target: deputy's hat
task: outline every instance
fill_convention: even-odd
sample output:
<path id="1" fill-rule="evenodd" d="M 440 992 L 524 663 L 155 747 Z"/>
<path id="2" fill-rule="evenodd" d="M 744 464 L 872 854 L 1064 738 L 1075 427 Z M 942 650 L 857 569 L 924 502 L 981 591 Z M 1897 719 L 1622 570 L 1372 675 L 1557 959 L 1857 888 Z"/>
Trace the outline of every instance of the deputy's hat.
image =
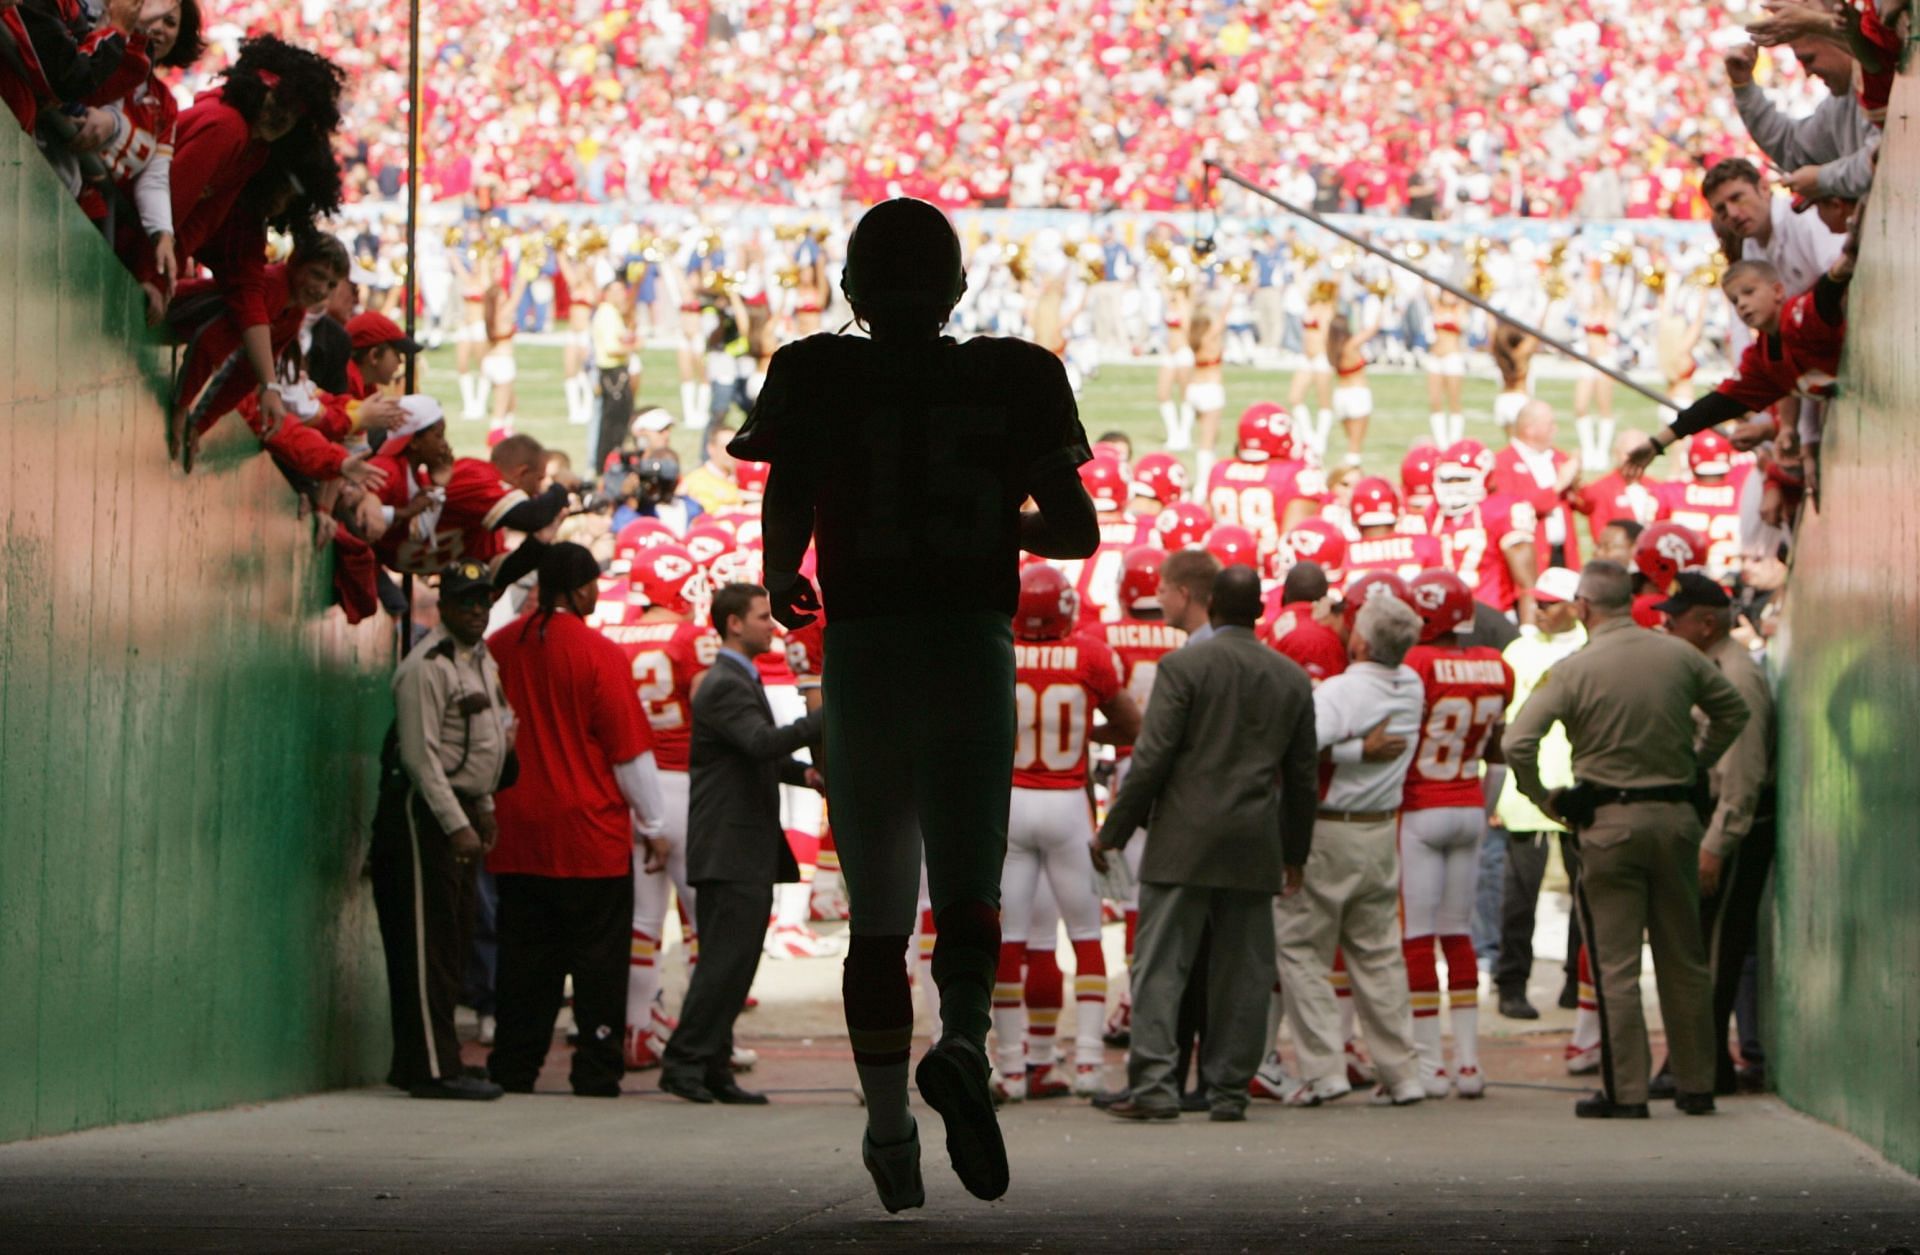
<path id="1" fill-rule="evenodd" d="M 481 591 L 491 597 L 492 585 L 487 565 L 473 560 L 462 560 L 449 565 L 440 573 L 439 590 L 442 600 L 457 600 Z"/>

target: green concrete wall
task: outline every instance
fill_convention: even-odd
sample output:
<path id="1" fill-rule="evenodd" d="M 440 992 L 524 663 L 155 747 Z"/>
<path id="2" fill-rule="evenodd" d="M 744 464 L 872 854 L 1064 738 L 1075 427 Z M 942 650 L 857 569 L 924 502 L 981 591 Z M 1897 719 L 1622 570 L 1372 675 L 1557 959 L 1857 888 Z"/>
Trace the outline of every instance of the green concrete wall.
<path id="1" fill-rule="evenodd" d="M 143 329 L 140 294 L 15 125 L 0 126 L 0 1061 L 0 1141 L 362 1082 L 384 1069 L 384 987 L 370 897 L 361 874 L 375 750 L 389 715 L 383 679 L 387 649 L 378 623 L 350 632 L 326 607 L 327 566 L 285 483 L 234 419 L 215 432 L 202 466 L 188 479 L 167 464 L 161 396 L 169 363 Z"/>
<path id="2" fill-rule="evenodd" d="M 1791 585 L 1782 650 L 1781 788 L 1782 844 L 1775 882 L 1772 1070 L 1781 1093 L 1797 1106 L 1852 1131 L 1909 1171 L 1920 1172 L 1920 492 L 1920 120 L 1920 83 L 1907 73 L 1892 100 L 1857 278 L 1852 286 L 1841 398 L 1831 408 L 1824 442 L 1822 507 L 1803 529 Z"/>

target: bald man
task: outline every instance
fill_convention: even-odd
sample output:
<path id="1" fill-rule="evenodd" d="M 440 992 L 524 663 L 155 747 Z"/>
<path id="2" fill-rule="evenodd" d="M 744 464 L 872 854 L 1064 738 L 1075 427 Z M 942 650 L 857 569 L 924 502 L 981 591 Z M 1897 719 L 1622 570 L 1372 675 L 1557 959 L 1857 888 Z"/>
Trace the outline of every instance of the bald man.
<path id="1" fill-rule="evenodd" d="M 1494 470 L 1489 480 L 1489 493 L 1508 495 L 1531 505 L 1537 518 L 1536 549 L 1539 569 L 1580 565 L 1572 502 L 1579 484 L 1580 464 L 1577 458 L 1555 447 L 1556 421 L 1551 405 L 1534 399 L 1522 407 L 1516 417 L 1509 446 L 1496 455 Z"/>

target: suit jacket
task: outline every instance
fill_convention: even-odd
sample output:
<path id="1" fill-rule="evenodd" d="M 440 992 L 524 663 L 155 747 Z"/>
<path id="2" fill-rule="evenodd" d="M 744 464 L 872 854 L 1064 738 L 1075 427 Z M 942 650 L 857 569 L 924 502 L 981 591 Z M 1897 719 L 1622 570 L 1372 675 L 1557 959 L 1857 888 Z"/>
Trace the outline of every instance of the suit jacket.
<path id="1" fill-rule="evenodd" d="M 1129 772 L 1100 832 L 1101 844 L 1118 849 L 1142 825 L 1150 836 L 1139 878 L 1149 883 L 1279 892 L 1283 865 L 1303 865 L 1310 849 L 1317 802 L 1317 745 L 1311 683 L 1301 667 L 1260 642 L 1249 629 L 1219 628 L 1209 640 L 1174 651 L 1161 661 Z"/>
<path id="2" fill-rule="evenodd" d="M 758 675 L 749 673 L 733 659 L 722 655 L 706 674 L 693 698 L 690 752 L 690 801 L 687 870 L 689 882 L 732 881 L 772 884 L 799 880 L 799 868 L 789 848 L 780 817 L 779 784 L 804 784 L 805 766 L 789 756 L 818 738 L 821 718 L 818 712 L 785 727 L 777 727 Z"/>

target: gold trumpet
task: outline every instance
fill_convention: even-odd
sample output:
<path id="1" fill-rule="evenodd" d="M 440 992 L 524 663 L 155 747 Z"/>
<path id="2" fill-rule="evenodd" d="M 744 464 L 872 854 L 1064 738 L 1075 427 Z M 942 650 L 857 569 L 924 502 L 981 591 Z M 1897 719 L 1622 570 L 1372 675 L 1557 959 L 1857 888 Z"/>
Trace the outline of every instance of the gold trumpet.
<path id="1" fill-rule="evenodd" d="M 1690 278 L 1695 285 L 1703 289 L 1709 290 L 1718 289 L 1724 280 L 1726 266 L 1723 261 L 1717 259 L 1701 265 L 1691 272 Z"/>
<path id="2" fill-rule="evenodd" d="M 1393 292 L 1393 285 L 1389 277 L 1384 274 L 1379 274 L 1367 281 L 1364 286 L 1372 295 L 1383 300 Z"/>
<path id="3" fill-rule="evenodd" d="M 449 248 L 457 248 L 464 242 L 466 233 L 463 226 L 459 224 L 454 224 L 447 227 L 443 234 L 443 244 Z"/>
<path id="4" fill-rule="evenodd" d="M 798 240 L 806 234 L 807 230 L 803 225 L 795 223 L 783 223 L 775 226 L 774 233 L 776 240 L 783 242 L 793 242 Z"/>
<path id="5" fill-rule="evenodd" d="M 1081 246 L 1080 242 L 1076 240 L 1067 240 L 1062 245 L 1062 250 L 1065 256 L 1069 259 L 1077 259 Z"/>
<path id="6" fill-rule="evenodd" d="M 1409 242 L 1405 247 L 1404 252 L 1408 260 L 1417 262 L 1423 259 L 1429 251 L 1429 245 L 1423 240 L 1417 239 Z"/>
<path id="7" fill-rule="evenodd" d="M 1299 240 L 1295 240 L 1290 247 L 1290 252 L 1294 260 L 1303 268 L 1310 268 L 1317 264 L 1321 256 L 1320 250 Z"/>
<path id="8" fill-rule="evenodd" d="M 596 255 L 606 250 L 610 244 L 606 231 L 597 224 L 590 223 L 568 241 L 568 251 L 570 256 L 576 260 Z"/>
<path id="9" fill-rule="evenodd" d="M 1550 300 L 1558 300 L 1565 299 L 1571 291 L 1571 285 L 1564 275 L 1557 268 L 1550 271 L 1546 276 L 1543 282 L 1543 289 Z"/>
<path id="10" fill-rule="evenodd" d="M 1491 297 L 1495 289 L 1494 280 L 1482 261 L 1476 259 L 1465 286 L 1468 292 L 1480 300 L 1485 300 Z"/>
<path id="11" fill-rule="evenodd" d="M 1024 241 L 1015 245 L 1009 254 L 1007 260 L 1008 270 L 1016 282 L 1024 283 L 1030 274 L 1028 259 L 1028 245 Z"/>
<path id="12" fill-rule="evenodd" d="M 1099 283 L 1106 279 L 1106 266 L 1104 257 L 1099 255 L 1090 255 L 1080 260 L 1085 280 L 1090 283 Z"/>
<path id="13" fill-rule="evenodd" d="M 796 265 L 788 265 L 780 268 L 777 272 L 777 281 L 782 288 L 791 289 L 797 287 L 800 277 L 800 267 Z"/>
<path id="14" fill-rule="evenodd" d="M 1621 241 L 1615 243 L 1611 248 L 1608 259 L 1612 265 L 1623 268 L 1632 265 L 1634 258 L 1634 249 L 1632 243 L 1627 241 Z"/>
<path id="15" fill-rule="evenodd" d="M 1309 303 L 1314 304 L 1331 304 L 1337 299 L 1339 287 L 1338 283 L 1331 279 L 1321 279 L 1315 283 L 1309 294 Z"/>
<path id="16" fill-rule="evenodd" d="M 1664 264 L 1655 262 L 1644 267 L 1641 272 L 1641 280 L 1649 290 L 1657 294 L 1662 293 L 1665 289 L 1668 277 L 1668 271 Z"/>

